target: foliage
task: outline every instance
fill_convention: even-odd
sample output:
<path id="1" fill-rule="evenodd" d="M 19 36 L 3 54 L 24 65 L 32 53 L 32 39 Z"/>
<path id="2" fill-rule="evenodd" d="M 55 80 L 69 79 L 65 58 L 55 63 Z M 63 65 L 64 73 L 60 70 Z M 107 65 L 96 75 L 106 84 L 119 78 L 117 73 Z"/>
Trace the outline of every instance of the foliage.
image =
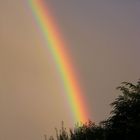
<path id="1" fill-rule="evenodd" d="M 62 126 L 58 134 L 58 130 L 56 129 L 55 128 L 56 132 L 57 140 L 69 140 L 69 137 L 68 132 L 67 132 L 65 127 L 64 126 L 64 122 L 62 120 Z"/>
<path id="2" fill-rule="evenodd" d="M 100 126 L 94 125 L 96 124 L 90 121 L 88 123 L 84 124 L 81 126 L 75 128 L 73 132 L 72 129 L 70 132 L 71 136 L 71 140 L 94 140 L 92 139 L 96 140 L 100 140 L 103 139 L 103 128 L 101 128 Z"/>
<path id="3" fill-rule="evenodd" d="M 106 122 L 108 131 L 107 138 L 108 139 L 116 139 L 133 140 L 138 138 L 136 137 L 140 137 L 139 135 L 140 129 L 140 81 L 138 81 L 136 85 L 127 82 L 123 82 L 122 85 L 117 88 L 118 89 L 123 93 L 117 97 L 115 101 L 111 104 L 113 108 L 113 109 L 111 112 L 111 116 Z"/>
<path id="4" fill-rule="evenodd" d="M 58 135 L 58 131 L 56 128 L 57 140 L 136 140 L 140 139 L 140 91 L 140 79 L 135 85 L 131 83 L 125 82 L 122 83 L 117 89 L 121 91 L 122 94 L 117 97 L 113 103 L 111 103 L 112 109 L 110 116 L 107 120 L 103 121 L 98 125 L 96 125 L 91 120 L 87 123 L 80 125 L 76 125 L 74 129 L 70 129 L 69 134 L 64 127 L 63 123 L 62 122 L 62 127 Z"/>

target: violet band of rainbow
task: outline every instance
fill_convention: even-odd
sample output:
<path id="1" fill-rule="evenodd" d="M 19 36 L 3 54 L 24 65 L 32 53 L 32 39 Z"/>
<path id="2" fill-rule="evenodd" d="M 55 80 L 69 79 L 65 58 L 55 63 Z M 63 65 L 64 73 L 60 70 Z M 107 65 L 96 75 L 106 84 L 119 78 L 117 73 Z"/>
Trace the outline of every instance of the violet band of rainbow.
<path id="1" fill-rule="evenodd" d="M 54 60 L 61 79 L 63 83 L 66 96 L 70 107 L 74 117 L 74 119 L 76 122 L 80 122 L 84 123 L 88 121 L 88 113 L 85 101 L 79 85 L 78 85 L 76 76 L 73 71 L 73 67 L 71 63 L 70 58 L 67 53 L 65 49 L 65 42 L 58 31 L 58 29 L 57 25 L 54 21 L 46 4 L 47 3 L 43 1 L 45 0 L 29 0 L 29 4 L 31 8 L 33 15 L 37 22 L 37 26 L 39 26 L 39 28 L 43 35 L 47 44 L 48 49 L 50 52 Z"/>

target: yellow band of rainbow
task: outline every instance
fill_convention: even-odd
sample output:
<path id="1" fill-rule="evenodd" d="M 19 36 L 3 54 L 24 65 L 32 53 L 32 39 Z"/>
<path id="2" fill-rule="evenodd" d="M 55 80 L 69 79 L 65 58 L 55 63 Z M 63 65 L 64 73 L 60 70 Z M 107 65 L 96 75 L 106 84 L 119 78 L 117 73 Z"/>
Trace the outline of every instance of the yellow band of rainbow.
<path id="1" fill-rule="evenodd" d="M 51 53 L 54 60 L 56 64 L 56 66 L 58 70 L 62 81 L 64 85 L 65 93 L 68 99 L 68 102 L 70 106 L 72 112 L 74 116 L 74 120 L 80 122 L 84 123 L 88 121 L 88 115 L 86 105 L 81 91 L 76 79 L 76 76 L 73 71 L 73 68 L 70 62 L 70 57 L 68 57 L 68 55 L 64 47 L 64 42 L 58 31 L 58 30 L 57 26 L 49 12 L 49 11 L 45 1 L 44 3 L 44 0 L 29 0 L 29 4 L 32 10 L 34 16 L 37 21 L 38 26 L 39 26 L 41 31 L 45 38 L 47 45 L 48 48 Z"/>

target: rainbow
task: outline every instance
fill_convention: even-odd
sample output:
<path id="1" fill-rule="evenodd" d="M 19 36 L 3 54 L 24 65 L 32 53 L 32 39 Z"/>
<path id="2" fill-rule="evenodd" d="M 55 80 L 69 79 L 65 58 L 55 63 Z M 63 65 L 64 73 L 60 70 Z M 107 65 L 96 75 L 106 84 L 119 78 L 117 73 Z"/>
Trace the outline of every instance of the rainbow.
<path id="1" fill-rule="evenodd" d="M 47 6 L 45 1 L 43 0 L 29 0 L 29 4 L 32 10 L 32 12 L 43 35 L 47 44 L 48 49 L 50 52 L 54 60 L 59 74 L 63 84 L 66 95 L 66 98 L 68 98 L 68 102 L 70 107 L 75 121 L 81 122 L 83 123 L 87 122 L 89 118 L 88 117 L 87 109 L 81 90 L 79 85 L 78 84 L 76 79 L 77 79 L 72 66 L 71 64 L 70 57 L 69 58 L 67 51 L 66 53 L 64 42 L 65 42 L 60 35 L 60 33 L 58 30 L 56 22 L 54 22 L 54 21 Z"/>

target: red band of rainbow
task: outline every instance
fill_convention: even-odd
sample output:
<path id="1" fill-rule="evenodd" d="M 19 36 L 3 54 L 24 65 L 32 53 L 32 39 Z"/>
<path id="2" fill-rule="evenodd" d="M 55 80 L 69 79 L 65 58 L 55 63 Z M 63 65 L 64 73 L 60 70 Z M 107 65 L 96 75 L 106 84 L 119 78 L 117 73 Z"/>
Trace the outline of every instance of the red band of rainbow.
<path id="1" fill-rule="evenodd" d="M 68 99 L 69 105 L 70 103 L 71 110 L 74 116 L 75 121 L 81 122 L 84 123 L 88 121 L 88 115 L 86 105 L 83 98 L 82 93 L 78 84 L 77 83 L 76 76 L 74 75 L 73 68 L 70 62 L 70 58 L 66 52 L 64 46 L 64 42 L 58 31 L 58 29 L 55 22 L 53 21 L 52 17 L 49 12 L 48 8 L 44 0 L 29 0 L 29 4 L 36 19 L 38 23 L 37 23 L 40 28 L 40 29 L 44 36 L 47 44 L 47 46 L 53 57 L 60 75 L 62 81 L 64 85 L 66 95 Z"/>

